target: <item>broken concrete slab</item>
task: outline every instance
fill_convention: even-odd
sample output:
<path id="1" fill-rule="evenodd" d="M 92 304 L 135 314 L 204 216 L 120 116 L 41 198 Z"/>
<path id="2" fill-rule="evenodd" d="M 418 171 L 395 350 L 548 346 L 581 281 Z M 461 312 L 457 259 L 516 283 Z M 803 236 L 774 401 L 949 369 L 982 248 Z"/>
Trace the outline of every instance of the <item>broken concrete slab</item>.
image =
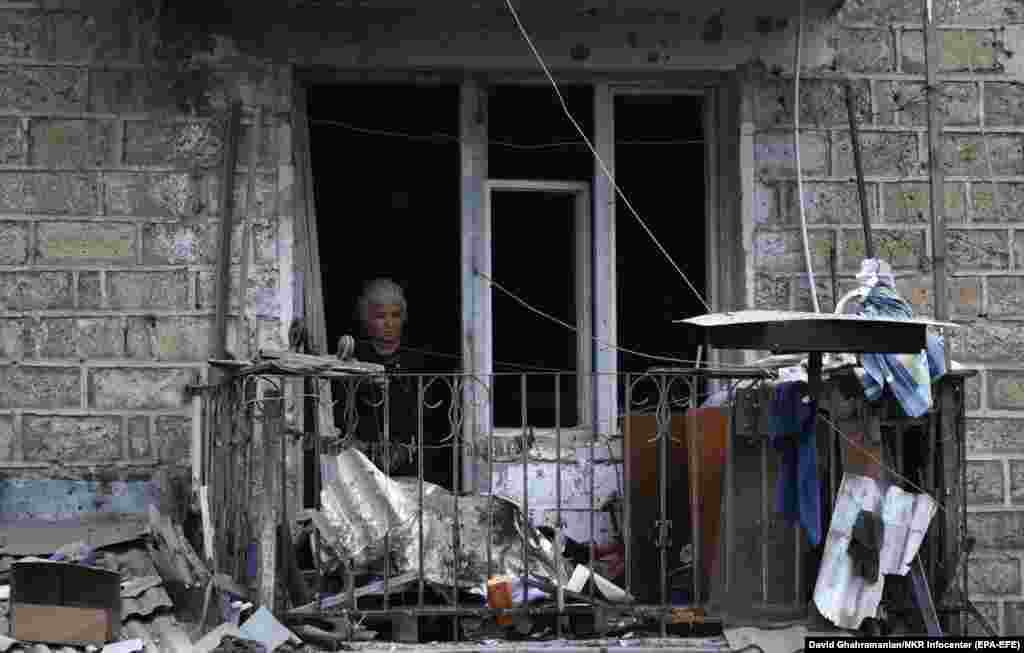
<path id="1" fill-rule="evenodd" d="M 25 520 L 0 523 L 0 555 L 21 556 L 52 554 L 70 542 L 82 542 L 94 549 L 137 539 L 150 530 L 145 516 L 97 514 L 85 518 L 59 521 Z"/>

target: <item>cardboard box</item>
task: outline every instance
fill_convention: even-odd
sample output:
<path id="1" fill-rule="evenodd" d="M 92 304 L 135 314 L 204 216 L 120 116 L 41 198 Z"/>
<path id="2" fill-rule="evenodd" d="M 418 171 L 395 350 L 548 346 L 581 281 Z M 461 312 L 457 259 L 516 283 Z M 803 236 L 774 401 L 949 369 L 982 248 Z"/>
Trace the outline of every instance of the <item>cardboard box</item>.
<path id="1" fill-rule="evenodd" d="M 11 586 L 10 609 L 11 637 L 21 641 L 76 645 L 102 645 L 119 637 L 121 621 L 120 574 L 102 569 L 67 563 L 41 560 L 15 562 L 11 568 Z"/>

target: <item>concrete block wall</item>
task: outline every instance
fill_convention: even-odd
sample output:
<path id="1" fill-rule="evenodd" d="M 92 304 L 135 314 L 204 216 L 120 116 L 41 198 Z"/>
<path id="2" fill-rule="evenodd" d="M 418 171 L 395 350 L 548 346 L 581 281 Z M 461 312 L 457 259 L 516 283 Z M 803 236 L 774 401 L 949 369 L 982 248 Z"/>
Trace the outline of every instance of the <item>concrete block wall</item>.
<path id="1" fill-rule="evenodd" d="M 949 302 L 952 318 L 966 326 L 953 342 L 953 358 L 981 372 L 968 383 L 968 470 L 969 529 L 979 545 L 971 564 L 970 596 L 1003 634 L 1024 634 L 1024 588 L 1020 579 L 1024 544 L 1024 83 L 1023 4 L 1001 0 L 945 0 L 934 3 L 942 41 L 941 77 L 944 129 L 941 148 L 946 178 L 943 201 L 948 238 Z M 835 55 L 830 61 L 812 61 L 801 76 L 801 153 L 810 244 L 822 310 L 833 310 L 829 260 L 835 250 L 841 294 L 857 285 L 853 277 L 864 254 L 843 90 L 834 72 L 849 74 L 855 81 L 869 203 L 877 252 L 895 266 L 899 289 L 921 315 L 931 315 L 933 309 L 923 48 L 919 2 L 900 0 L 850 0 L 830 29 Z M 793 89 L 791 70 L 779 75 L 765 74 L 752 89 L 754 114 L 753 288 L 755 305 L 768 308 L 812 310 L 799 230 L 792 137 Z"/>
<path id="2" fill-rule="evenodd" d="M 180 77 L 147 56 L 146 24 L 105 23 L 53 3 L 0 3 L 0 477 L 11 479 L 84 479 L 159 475 L 188 464 L 190 424 L 183 388 L 203 376 L 212 332 L 224 110 L 228 98 L 239 97 L 246 103 L 236 180 L 236 217 L 232 247 L 234 278 L 228 350 L 242 358 L 261 346 L 282 347 L 280 248 L 289 245 L 290 205 L 289 82 L 280 69 L 230 56 L 213 62 L 201 108 L 188 110 L 170 90 Z M 242 299 L 238 281 L 250 132 L 256 103 L 266 106 L 268 119 L 248 224 L 251 231 L 250 272 Z"/>

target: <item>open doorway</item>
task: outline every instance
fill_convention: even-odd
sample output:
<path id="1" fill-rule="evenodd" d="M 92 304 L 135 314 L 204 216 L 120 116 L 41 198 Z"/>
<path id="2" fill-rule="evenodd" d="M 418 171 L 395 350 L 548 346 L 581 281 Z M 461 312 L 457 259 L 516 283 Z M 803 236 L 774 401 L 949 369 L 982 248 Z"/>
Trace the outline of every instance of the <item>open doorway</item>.
<path id="1" fill-rule="evenodd" d="M 459 87 L 371 84 L 311 86 L 308 96 L 311 156 L 324 298 L 328 353 L 335 354 L 338 337 L 348 334 L 363 338 L 355 306 L 363 286 L 369 279 L 388 277 L 403 287 L 408 305 L 408 318 L 403 329 L 402 348 L 411 352 L 421 369 L 408 371 L 443 372 L 460 370 L 460 188 L 458 132 Z M 428 468 L 430 481 L 454 488 L 452 455 L 437 455 Z M 306 472 L 315 475 L 310 455 Z"/>
<path id="2" fill-rule="evenodd" d="M 534 427 L 573 427 L 589 422 L 591 410 L 592 329 L 591 252 L 592 245 L 589 184 L 579 182 L 513 181 L 489 181 L 485 216 L 491 232 L 492 270 L 518 297 L 532 297 L 531 310 L 559 317 L 560 324 L 548 319 L 523 323 L 521 304 L 503 297 L 493 305 L 494 360 L 520 360 L 524 370 L 533 371 L 533 378 L 527 378 L 526 400 L 523 404 L 523 374 L 499 374 L 495 380 L 494 426 L 498 428 L 527 425 Z"/>
<path id="3" fill-rule="evenodd" d="M 312 86 L 309 97 L 310 140 L 328 339 L 332 351 L 339 335 L 359 333 L 354 304 L 365 280 L 383 276 L 393 278 L 406 292 L 410 315 L 404 341 L 425 350 L 432 368 L 440 370 L 458 369 L 459 333 L 459 228 L 460 224 L 458 122 L 459 92 L 458 86 L 364 85 Z"/>
<path id="4" fill-rule="evenodd" d="M 619 94 L 614 99 L 615 171 L 618 185 L 665 250 L 706 299 L 707 292 L 708 247 L 706 205 L 706 149 L 704 145 L 704 95 L 646 94 Z M 663 518 L 673 525 L 668 559 L 678 560 L 685 545 L 692 545 L 693 527 L 690 510 L 688 457 L 681 414 L 689 398 L 686 383 L 659 385 L 644 383 L 620 388 L 620 401 L 631 403 L 623 408 L 631 425 L 626 445 L 631 471 L 628 495 L 631 508 L 628 514 L 632 536 L 632 580 L 638 600 L 651 603 L 662 599 L 658 560 L 662 552 L 652 524 Z M 655 360 L 619 350 L 618 371 L 635 374 L 656 367 L 690 367 L 685 361 L 696 359 L 696 348 L 675 320 L 707 312 L 702 303 L 658 249 L 621 197 L 617 197 L 615 213 L 618 341 L 622 348 L 677 360 Z M 672 413 L 668 427 L 671 431 L 664 477 L 656 448 L 649 445 L 658 429 L 655 416 L 647 412 L 666 399 Z M 698 601 L 683 573 L 668 580 L 665 589 L 672 601 Z M 664 515 L 654 500 L 661 485 L 669 498 Z"/>
<path id="5" fill-rule="evenodd" d="M 697 289 L 707 298 L 706 150 L 704 140 L 704 96 L 698 94 L 617 94 L 614 104 L 616 180 L 626 197 Z M 696 355 L 696 346 L 683 340 L 681 329 L 671 321 L 704 313 L 706 309 L 661 254 L 620 197 L 616 201 L 616 226 L 618 338 L 620 346 L 660 356 L 692 360 Z M 620 372 L 636 372 L 664 364 L 620 351 L 618 364 Z"/>
<path id="6" fill-rule="evenodd" d="M 589 420 L 592 395 L 589 389 L 591 361 L 590 185 L 594 171 L 593 157 L 549 86 L 495 85 L 488 90 L 488 171 L 489 181 L 488 211 L 494 279 L 530 304 L 563 323 L 559 324 L 499 291 L 493 289 L 493 368 L 496 373 L 493 410 L 494 427 L 521 427 L 523 418 L 522 372 L 533 374 L 527 381 L 527 423 L 533 427 L 574 426 Z M 593 87 L 586 85 L 567 85 L 561 89 L 571 113 L 591 139 L 593 135 Z M 558 420 L 556 414 L 553 372 L 561 372 Z"/>

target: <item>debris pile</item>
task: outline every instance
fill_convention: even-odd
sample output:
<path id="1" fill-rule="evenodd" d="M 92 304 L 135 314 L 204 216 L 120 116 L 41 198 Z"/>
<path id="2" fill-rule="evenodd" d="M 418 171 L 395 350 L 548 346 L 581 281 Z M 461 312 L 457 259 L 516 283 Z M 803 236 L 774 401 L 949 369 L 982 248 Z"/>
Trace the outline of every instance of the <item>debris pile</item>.
<path id="1" fill-rule="evenodd" d="M 299 646 L 302 642 L 263 608 L 254 611 L 241 588 L 222 574 L 212 574 L 193 549 L 180 527 L 151 507 L 149 517 L 132 515 L 94 515 L 72 523 L 19 521 L 3 525 L 4 538 L 0 545 L 0 653 L 137 653 L 209 653 L 229 650 L 268 653 L 287 641 Z M 54 547 L 55 538 L 68 539 L 68 543 Z M 201 638 L 211 624 L 224 622 Z"/>
<path id="2" fill-rule="evenodd" d="M 615 620 L 614 607 L 631 605 L 633 598 L 597 570 L 610 570 L 616 577 L 623 572 L 621 544 L 596 546 L 593 574 L 589 558 L 590 546 L 566 539 L 560 549 L 555 545 L 559 535 L 551 528 L 532 526 L 515 500 L 492 495 L 455 495 L 436 485 L 424 482 L 421 495 L 417 479 L 387 476 L 357 449 L 347 449 L 322 461 L 322 510 L 307 510 L 300 518 L 308 548 L 307 560 L 319 569 L 325 589 L 316 600 L 289 612 L 286 621 L 342 612 L 364 615 L 364 623 L 397 641 L 425 641 L 434 627 L 438 639 L 451 639 L 454 619 L 428 616 L 404 624 L 396 615 L 404 608 L 419 605 L 422 591 L 424 606 L 477 608 L 485 615 L 487 608 L 512 608 L 509 614 L 461 618 L 459 639 L 514 639 L 554 637 L 556 629 L 555 607 L 577 612 L 565 621 L 573 635 L 590 636 L 614 626 L 637 626 L 637 619 Z M 593 606 L 609 610 L 608 623 L 594 625 Z M 540 608 L 526 615 L 522 607 Z M 387 614 L 386 605 L 396 614 Z"/>

